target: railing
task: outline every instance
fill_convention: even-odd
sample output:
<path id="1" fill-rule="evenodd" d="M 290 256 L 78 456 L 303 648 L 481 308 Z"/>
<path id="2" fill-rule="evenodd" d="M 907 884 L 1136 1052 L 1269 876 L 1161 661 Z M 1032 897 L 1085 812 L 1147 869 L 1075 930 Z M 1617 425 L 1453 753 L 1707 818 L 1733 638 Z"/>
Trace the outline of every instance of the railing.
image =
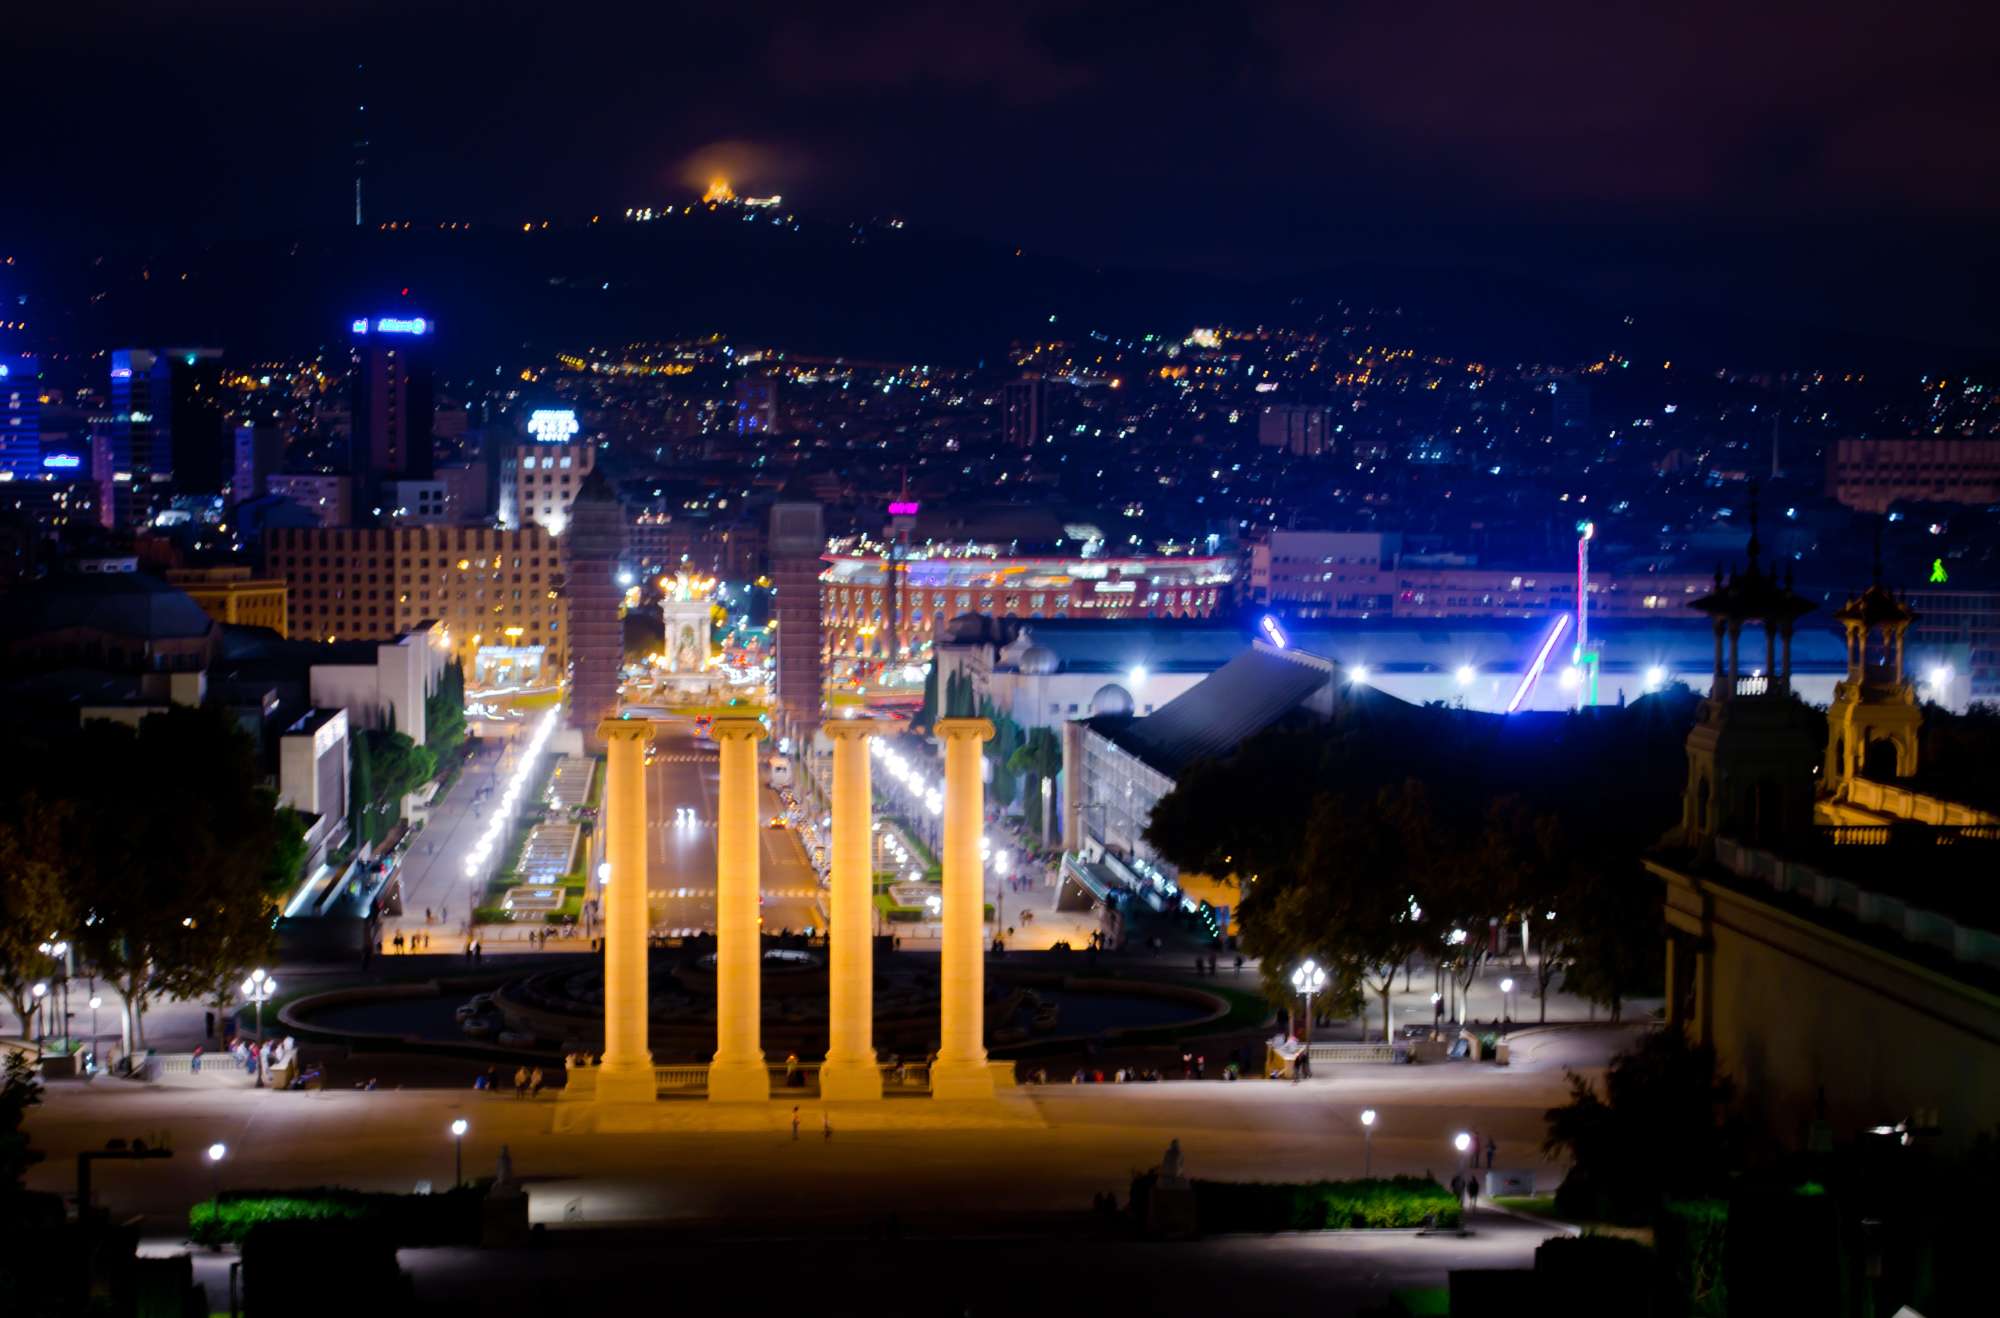
<path id="1" fill-rule="evenodd" d="M 1309 1044 L 1307 1051 L 1314 1063 L 1377 1063 L 1392 1064 L 1397 1060 L 1394 1046 L 1390 1044 L 1346 1043 L 1316 1043 Z"/>
<path id="2" fill-rule="evenodd" d="M 1939 825 L 1900 821 L 1892 823 L 1820 825 L 1817 830 L 1824 841 L 1835 846 L 1889 846 L 1908 847 L 1949 846 L 1963 844 L 1988 844 L 2000 842 L 2000 825 L 1985 824 Z"/>
<path id="3" fill-rule="evenodd" d="M 703 1092 L 707 1089 L 709 1067 L 705 1064 L 655 1066 L 656 1092 L 661 1094 Z M 923 1092 L 929 1089 L 928 1067 L 922 1063 L 909 1063 L 898 1066 L 881 1064 L 885 1092 Z M 805 1077 L 805 1088 L 817 1091 L 820 1064 L 800 1062 L 792 1069 Z M 774 1094 L 785 1089 L 787 1066 L 782 1063 L 768 1064 Z"/>
<path id="4" fill-rule="evenodd" d="M 1735 681 L 1734 692 L 1737 696 L 1754 696 L 1766 694 L 1770 688 L 1770 678 L 1760 675 L 1738 676 Z"/>

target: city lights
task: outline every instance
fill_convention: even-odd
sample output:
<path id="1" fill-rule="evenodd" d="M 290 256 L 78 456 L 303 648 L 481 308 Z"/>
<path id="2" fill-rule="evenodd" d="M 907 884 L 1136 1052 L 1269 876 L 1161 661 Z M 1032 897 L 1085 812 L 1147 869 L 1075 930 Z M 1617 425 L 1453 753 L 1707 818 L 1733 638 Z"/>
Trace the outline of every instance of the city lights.
<path id="1" fill-rule="evenodd" d="M 514 770 L 498 803 L 489 816 L 479 838 L 464 859 L 464 873 L 469 880 L 477 880 L 503 836 L 535 765 L 558 720 L 558 710 L 551 709 L 545 712 L 519 750 Z"/>
<path id="2" fill-rule="evenodd" d="M 538 442 L 553 444 L 566 442 L 580 433 L 580 423 L 573 409 L 542 408 L 531 411 L 527 423 L 528 432 Z"/>

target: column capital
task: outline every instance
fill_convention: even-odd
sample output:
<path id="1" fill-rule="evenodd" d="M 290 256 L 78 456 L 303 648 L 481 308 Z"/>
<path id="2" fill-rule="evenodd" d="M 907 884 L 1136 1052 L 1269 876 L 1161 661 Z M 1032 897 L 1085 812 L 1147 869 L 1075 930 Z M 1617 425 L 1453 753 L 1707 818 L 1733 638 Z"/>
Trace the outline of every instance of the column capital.
<path id="1" fill-rule="evenodd" d="M 714 719 L 711 725 L 711 735 L 716 741 L 741 740 L 758 741 L 768 736 L 768 730 L 759 717 L 752 716 L 721 716 Z"/>
<path id="2" fill-rule="evenodd" d="M 597 733 L 600 739 L 607 741 L 620 738 L 634 739 L 643 743 L 654 740 L 656 729 L 651 720 L 641 719 L 607 718 L 598 723 Z"/>
<path id="3" fill-rule="evenodd" d="M 994 724 L 988 719 L 975 717 L 949 717 L 937 720 L 934 726 L 936 733 L 946 741 L 950 741 L 970 738 L 978 742 L 984 742 L 992 738 L 996 731 Z"/>
<path id="4" fill-rule="evenodd" d="M 819 730 L 832 740 L 861 740 L 875 736 L 893 735 L 903 730 L 907 725 L 899 720 L 868 718 L 832 719 L 821 724 Z"/>

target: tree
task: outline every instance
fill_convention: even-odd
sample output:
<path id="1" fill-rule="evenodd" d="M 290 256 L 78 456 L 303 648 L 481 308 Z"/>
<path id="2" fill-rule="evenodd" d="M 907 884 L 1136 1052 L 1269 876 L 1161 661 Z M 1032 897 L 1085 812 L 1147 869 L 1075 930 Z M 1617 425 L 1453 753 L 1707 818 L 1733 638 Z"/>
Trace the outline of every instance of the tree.
<path id="1" fill-rule="evenodd" d="M 427 746 L 419 746 L 407 734 L 385 730 L 366 730 L 360 734 L 367 744 L 372 784 L 376 793 L 375 802 L 384 818 L 400 816 L 402 799 L 436 776 L 437 758 Z"/>
<path id="2" fill-rule="evenodd" d="M 1423 785 L 1412 781 L 1360 800 L 1338 795 L 1323 796 L 1311 813 L 1301 866 L 1276 868 L 1246 885 L 1242 908 L 1243 947 L 1262 959 L 1267 991 L 1278 1001 L 1290 1000 L 1289 973 L 1306 956 L 1319 962 L 1329 971 L 1331 1000 L 1353 1002 L 1361 991 L 1376 993 L 1381 1003 L 1384 1041 L 1391 1038 L 1390 999 L 1396 974 L 1410 958 L 1433 944 L 1438 927 L 1433 898 L 1445 861 L 1444 835 Z"/>
<path id="3" fill-rule="evenodd" d="M 0 822 L 0 945 L 0 986 L 26 1034 L 33 1004 L 32 985 L 46 977 L 54 964 L 44 947 L 66 936 L 75 922 L 62 844 L 62 828 L 68 813 L 65 807 L 47 803 L 32 793 L 12 802 Z"/>
<path id="4" fill-rule="evenodd" d="M 939 666 L 935 661 L 927 666 L 921 706 L 911 718 L 912 731 L 928 731 L 938 718 L 941 706 Z"/>
<path id="5" fill-rule="evenodd" d="M 425 699 L 425 716 L 426 743 L 441 766 L 452 763 L 464 741 L 466 733 L 464 683 L 462 667 L 456 660 L 444 666 L 436 687 Z"/>
<path id="6" fill-rule="evenodd" d="M 126 999 L 126 1037 L 134 1047 L 143 1044 L 143 1014 L 158 995 L 208 996 L 272 951 L 278 860 L 286 835 L 249 739 L 220 709 L 177 707 L 146 717 L 137 729 L 105 722 L 88 723 L 64 748 L 65 795 L 76 807 L 65 842 L 75 863 L 79 926 L 75 940 Z"/>
<path id="7" fill-rule="evenodd" d="M 1012 768 L 1011 759 L 1022 743 L 1022 729 L 1012 718 L 992 705 L 991 701 L 982 701 L 982 714 L 994 724 L 995 732 L 983 750 L 990 763 L 990 793 L 993 804 L 1004 811 L 1013 806 L 1019 795 L 1020 779 L 1018 771 Z"/>
<path id="8" fill-rule="evenodd" d="M 358 845 L 371 845 L 380 840 L 375 807 L 377 796 L 373 778 L 371 749 L 365 733 L 357 730 L 350 738 L 350 824 Z"/>
<path id="9" fill-rule="evenodd" d="M 1051 728 L 1037 727 L 1027 731 L 1022 741 L 1009 758 L 1008 768 L 1034 782 L 1030 796 L 1039 796 L 1041 803 L 1040 837 L 1044 846 L 1049 844 L 1052 826 L 1050 815 L 1053 793 L 1042 786 L 1062 770 L 1062 749 L 1060 740 Z"/>
<path id="10" fill-rule="evenodd" d="M 1718 1121 L 1718 1113 L 1733 1095 L 1733 1082 L 1718 1074 L 1712 1051 L 1691 1045 L 1679 1030 L 1649 1031 L 1607 1070 L 1603 1098 L 1586 1078 L 1570 1074 L 1570 1101 L 1545 1113 L 1548 1134 L 1543 1148 L 1552 1156 L 1569 1156 L 1574 1166 L 1558 1190 L 1556 1207 L 1563 1214 L 1629 1224 L 1649 1224 L 1663 1196 L 1697 1196 L 1717 1191 L 1733 1161 L 1732 1132 Z"/>
<path id="11" fill-rule="evenodd" d="M 1588 878 L 1577 895 L 1572 957 L 1564 970 L 1564 988 L 1608 1009 L 1613 1022 L 1621 1018 L 1624 999 L 1658 990 L 1663 977 L 1664 939 L 1661 930 L 1661 889 L 1634 863 L 1629 863 Z"/>
<path id="12" fill-rule="evenodd" d="M 31 1148 L 24 1126 L 29 1109 L 41 1104 L 43 1087 L 37 1079 L 24 1051 L 17 1049 L 8 1052 L 5 1062 L 4 1079 L 0 1079 L 0 1231 L 12 1227 L 20 1213 L 20 1201 L 26 1193 L 25 1176 L 29 1168 L 42 1160 L 43 1154 Z"/>

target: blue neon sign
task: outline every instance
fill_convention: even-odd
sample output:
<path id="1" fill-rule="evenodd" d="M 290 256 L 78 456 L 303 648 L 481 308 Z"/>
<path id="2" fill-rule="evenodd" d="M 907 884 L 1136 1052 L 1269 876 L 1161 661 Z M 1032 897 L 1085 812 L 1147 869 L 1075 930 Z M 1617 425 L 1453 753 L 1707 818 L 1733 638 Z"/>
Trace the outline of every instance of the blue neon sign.
<path id="1" fill-rule="evenodd" d="M 42 457 L 41 461 L 43 468 L 58 469 L 72 469 L 81 467 L 81 456 L 70 454 L 49 454 Z"/>
<path id="2" fill-rule="evenodd" d="M 421 316 L 409 317 L 381 316 L 374 319 L 372 329 L 375 333 L 392 334 L 425 335 L 432 327 L 432 322 Z M 366 318 L 356 318 L 350 326 L 354 334 L 363 335 L 370 332 L 372 323 Z"/>

